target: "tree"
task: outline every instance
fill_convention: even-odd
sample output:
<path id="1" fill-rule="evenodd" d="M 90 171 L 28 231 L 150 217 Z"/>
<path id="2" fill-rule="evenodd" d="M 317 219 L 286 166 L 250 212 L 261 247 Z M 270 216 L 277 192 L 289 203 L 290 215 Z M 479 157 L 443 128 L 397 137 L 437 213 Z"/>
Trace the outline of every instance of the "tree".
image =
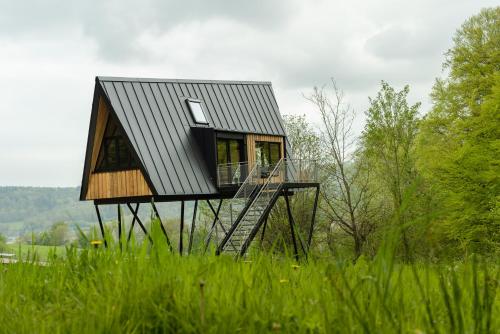
<path id="1" fill-rule="evenodd" d="M 315 160 L 319 160 L 322 156 L 320 144 L 320 139 L 317 133 L 307 121 L 304 115 L 297 116 L 293 115 L 284 115 L 284 123 L 288 141 L 289 141 L 292 155 L 294 159 Z"/>
<path id="2" fill-rule="evenodd" d="M 443 68 L 448 71 L 445 79 L 437 79 L 432 92 L 433 107 L 423 120 L 418 140 L 418 169 L 431 187 L 438 209 L 436 221 L 436 231 L 441 234 L 443 241 L 448 241 L 448 248 L 490 253 L 500 250 L 500 215 L 499 211 L 500 187 L 500 146 L 499 142 L 500 132 L 500 7 L 482 10 L 479 14 L 468 19 L 455 34 L 453 47 L 447 52 Z"/>
<path id="3" fill-rule="evenodd" d="M 322 194 L 321 206 L 322 210 L 331 223 L 332 227 L 340 229 L 352 238 L 354 247 L 354 256 L 356 260 L 361 254 L 368 237 L 375 229 L 375 216 L 378 212 L 373 205 L 373 195 L 368 186 L 370 179 L 370 170 L 366 164 L 366 160 L 355 153 L 356 138 L 352 130 L 355 114 L 354 110 L 344 102 L 344 94 L 337 86 L 334 80 L 332 80 L 332 94 L 331 98 L 324 88 L 315 87 L 312 93 L 306 97 L 315 107 L 321 118 L 322 124 L 322 132 L 321 137 L 324 148 L 325 156 L 323 165 Z"/>
<path id="4" fill-rule="evenodd" d="M 413 183 L 416 176 L 414 156 L 414 144 L 418 129 L 418 112 L 420 103 L 409 106 L 407 100 L 409 89 L 407 84 L 399 93 L 387 83 L 382 81 L 382 87 L 375 98 L 369 98 L 370 106 L 366 114 L 367 118 L 362 137 L 362 144 L 364 153 L 369 160 L 373 162 L 373 170 L 391 196 L 393 209 L 399 224 L 403 227 L 407 221 L 406 214 L 397 214 L 403 203 L 404 195 Z M 402 231 L 405 259 L 410 258 L 409 242 L 406 231 Z"/>

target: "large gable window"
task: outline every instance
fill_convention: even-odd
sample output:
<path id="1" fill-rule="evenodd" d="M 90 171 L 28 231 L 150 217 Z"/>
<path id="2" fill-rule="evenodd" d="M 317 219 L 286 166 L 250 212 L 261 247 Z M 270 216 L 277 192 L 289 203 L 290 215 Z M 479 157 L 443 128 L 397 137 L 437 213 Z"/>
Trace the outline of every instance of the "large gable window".
<path id="1" fill-rule="evenodd" d="M 106 127 L 106 130 L 102 142 L 95 170 L 97 172 L 113 171 L 122 170 L 134 169 L 138 167 L 133 157 L 128 145 L 123 136 L 113 121 L 109 121 Z"/>
<path id="2" fill-rule="evenodd" d="M 203 110 L 201 101 L 192 99 L 187 99 L 187 102 L 191 112 L 193 118 L 195 122 L 195 123 L 202 124 L 208 124 L 208 122 L 205 115 Z"/>

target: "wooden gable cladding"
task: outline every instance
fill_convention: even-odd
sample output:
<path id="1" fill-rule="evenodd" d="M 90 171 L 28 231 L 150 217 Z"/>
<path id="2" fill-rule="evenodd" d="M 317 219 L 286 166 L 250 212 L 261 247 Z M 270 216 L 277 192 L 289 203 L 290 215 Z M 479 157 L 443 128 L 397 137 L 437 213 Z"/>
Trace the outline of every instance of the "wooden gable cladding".
<path id="1" fill-rule="evenodd" d="M 85 198 L 86 200 L 105 199 L 127 197 L 152 196 L 152 193 L 141 171 L 137 169 L 107 172 L 95 172 L 97 162 L 106 129 L 106 126 L 110 118 L 110 113 L 102 95 L 99 99 L 96 125 L 92 148 L 90 174 L 88 180 L 87 192 Z"/>
<path id="2" fill-rule="evenodd" d="M 92 173 L 90 176 L 86 200 L 128 197 L 151 196 L 152 193 L 142 173 L 139 169 L 134 169 L 130 170 L 111 172 L 106 172 Z"/>
<path id="3" fill-rule="evenodd" d="M 94 171 L 97 160 L 104 135 L 106 129 L 106 125 L 109 117 L 109 112 L 107 108 L 106 104 L 102 96 L 99 98 L 97 119 L 95 133 L 92 148 L 91 171 Z"/>
<path id="4" fill-rule="evenodd" d="M 280 143 L 280 154 L 282 159 L 284 156 L 284 137 L 280 136 L 266 135 L 248 134 L 246 137 L 246 142 L 248 161 L 249 165 L 252 166 L 255 164 L 256 152 L 255 153 L 256 147 L 255 143 L 260 141 L 267 142 L 276 142 Z"/>

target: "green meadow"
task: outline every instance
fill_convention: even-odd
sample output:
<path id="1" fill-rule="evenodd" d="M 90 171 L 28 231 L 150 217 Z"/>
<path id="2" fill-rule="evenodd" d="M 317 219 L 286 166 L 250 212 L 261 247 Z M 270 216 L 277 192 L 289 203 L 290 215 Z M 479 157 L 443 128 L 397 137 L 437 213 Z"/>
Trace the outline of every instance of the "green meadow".
<path id="1" fill-rule="evenodd" d="M 31 258 L 35 257 L 39 260 L 44 261 L 48 259 L 50 254 L 60 255 L 64 255 L 66 250 L 64 246 L 52 246 L 40 245 L 18 244 L 14 244 L 12 245 L 8 245 L 7 250 L 9 252 L 17 255 L 22 258 L 27 258 L 25 257 Z"/>
<path id="2" fill-rule="evenodd" d="M 473 256 L 461 262 L 442 264 L 419 262 L 405 264 L 394 258 L 395 248 L 388 242 L 374 259 L 359 258 L 357 262 L 321 258 L 313 254 L 297 262 L 292 257 L 254 252 L 244 259 L 237 260 L 228 256 L 197 255 L 183 256 L 169 251 L 158 239 L 154 248 L 147 243 L 121 250 L 110 240 L 110 247 L 79 249 L 68 247 L 64 255 L 59 252 L 49 252 L 47 262 L 39 264 L 37 256 L 26 255 L 20 263 L 0 266 L 0 333 L 122 333 L 127 332 L 240 333 L 258 333 L 273 332 L 296 333 L 495 333 L 500 331 L 499 263 Z"/>

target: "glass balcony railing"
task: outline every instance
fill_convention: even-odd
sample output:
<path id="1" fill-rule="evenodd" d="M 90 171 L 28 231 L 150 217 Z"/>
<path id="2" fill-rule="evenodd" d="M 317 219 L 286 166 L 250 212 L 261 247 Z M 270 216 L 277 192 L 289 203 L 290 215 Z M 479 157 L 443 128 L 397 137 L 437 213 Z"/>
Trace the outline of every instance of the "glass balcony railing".
<path id="1" fill-rule="evenodd" d="M 237 163 L 221 164 L 217 166 L 217 183 L 218 187 L 233 186 L 237 186 L 243 184 L 249 175 L 250 171 L 253 171 L 253 178 L 258 179 L 267 179 L 274 169 L 275 165 L 268 165 L 264 166 L 258 165 L 256 166 L 247 162 Z M 283 165 L 285 169 L 280 175 L 272 179 L 275 181 L 297 183 L 308 183 L 317 182 L 318 178 L 318 170 L 316 161 L 296 159 L 284 159 Z M 255 180 L 256 183 L 263 183 Z"/>
<path id="2" fill-rule="evenodd" d="M 239 185 L 243 183 L 247 177 L 249 172 L 249 166 L 248 162 L 240 162 L 242 163 L 237 163 L 221 164 L 217 166 L 217 185 L 220 187 L 228 186 Z"/>

